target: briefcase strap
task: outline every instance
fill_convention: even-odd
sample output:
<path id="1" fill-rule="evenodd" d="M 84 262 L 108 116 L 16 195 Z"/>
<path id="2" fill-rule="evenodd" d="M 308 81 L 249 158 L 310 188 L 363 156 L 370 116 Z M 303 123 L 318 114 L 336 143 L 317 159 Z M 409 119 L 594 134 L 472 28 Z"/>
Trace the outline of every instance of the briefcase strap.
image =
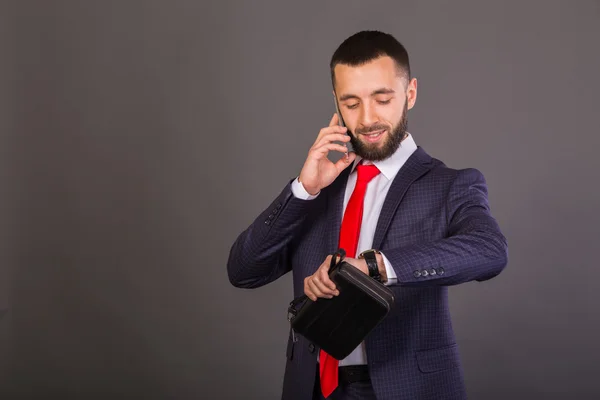
<path id="1" fill-rule="evenodd" d="M 288 309 L 288 320 L 290 323 L 297 314 L 299 309 L 298 305 L 302 304 L 309 298 L 304 294 L 292 300 Z M 331 274 L 341 263 L 345 257 L 346 253 L 344 249 L 341 248 L 332 256 L 330 265 L 329 274 Z"/>

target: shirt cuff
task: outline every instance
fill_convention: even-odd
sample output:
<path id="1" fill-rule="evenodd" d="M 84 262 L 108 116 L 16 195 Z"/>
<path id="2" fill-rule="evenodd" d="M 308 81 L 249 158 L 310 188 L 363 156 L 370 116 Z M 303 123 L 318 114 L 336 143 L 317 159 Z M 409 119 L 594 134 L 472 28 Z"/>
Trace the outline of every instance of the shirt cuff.
<path id="1" fill-rule="evenodd" d="M 387 279 L 386 283 L 384 284 L 387 286 L 394 284 L 397 282 L 397 276 L 389 261 L 385 256 L 383 253 L 381 253 L 386 271 Z"/>
<path id="2" fill-rule="evenodd" d="M 315 195 L 312 195 L 307 192 L 302 184 L 299 180 L 298 176 L 292 183 L 291 189 L 294 196 L 297 198 L 304 200 L 310 200 L 314 199 L 318 196 L 320 192 Z"/>

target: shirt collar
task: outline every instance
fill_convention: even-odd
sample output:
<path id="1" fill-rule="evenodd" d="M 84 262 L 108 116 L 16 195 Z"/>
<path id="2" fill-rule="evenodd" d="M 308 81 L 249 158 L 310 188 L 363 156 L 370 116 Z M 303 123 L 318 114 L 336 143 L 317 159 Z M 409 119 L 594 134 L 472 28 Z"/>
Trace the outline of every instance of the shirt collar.
<path id="1" fill-rule="evenodd" d="M 394 154 L 386 159 L 385 160 L 373 162 L 366 160 L 362 164 L 374 164 L 379 170 L 388 180 L 392 180 L 396 175 L 400 169 L 417 148 L 417 146 L 411 134 L 407 132 L 407 137 L 402 142 Z M 354 171 L 356 166 L 363 159 L 357 155 L 352 167 L 351 173 Z"/>

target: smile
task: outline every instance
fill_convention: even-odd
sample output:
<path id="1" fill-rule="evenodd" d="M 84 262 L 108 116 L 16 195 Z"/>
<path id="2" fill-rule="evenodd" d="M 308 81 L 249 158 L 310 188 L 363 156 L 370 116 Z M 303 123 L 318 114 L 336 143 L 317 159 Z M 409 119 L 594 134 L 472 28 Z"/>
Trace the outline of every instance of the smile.
<path id="1" fill-rule="evenodd" d="M 386 130 L 381 130 L 371 133 L 367 134 L 363 134 L 367 142 L 373 143 L 378 141 L 381 137 L 385 131 Z"/>

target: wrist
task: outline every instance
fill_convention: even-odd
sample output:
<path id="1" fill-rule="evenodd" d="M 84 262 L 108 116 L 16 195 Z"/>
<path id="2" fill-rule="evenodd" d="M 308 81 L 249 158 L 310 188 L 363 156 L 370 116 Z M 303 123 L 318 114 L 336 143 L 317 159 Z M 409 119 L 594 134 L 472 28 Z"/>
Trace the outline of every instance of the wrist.
<path id="1" fill-rule="evenodd" d="M 348 258 L 348 257 L 344 260 L 355 267 L 365 274 L 369 275 L 368 265 L 367 264 L 366 260 L 365 260 L 361 258 Z"/>
<path id="2" fill-rule="evenodd" d="M 298 178 L 298 182 L 301 184 L 304 189 L 309 195 L 314 196 L 320 193 L 320 189 L 316 188 L 310 186 L 305 184 L 302 180 L 302 178 L 300 175 Z"/>
<path id="3" fill-rule="evenodd" d="M 363 261 L 363 265 L 366 265 L 366 272 L 369 276 L 378 281 L 382 283 L 387 282 L 387 276 L 383 257 L 380 252 L 374 249 L 370 249 L 364 251 L 360 254 L 358 258 Z"/>
<path id="4" fill-rule="evenodd" d="M 358 267 L 361 271 L 367 275 L 369 275 L 368 265 L 367 264 L 366 260 L 361 258 L 362 259 L 357 259 L 358 263 Z"/>
<path id="5" fill-rule="evenodd" d="M 387 271 L 385 265 L 384 259 L 381 253 L 378 252 L 376 255 L 377 263 L 379 272 L 381 276 L 381 282 L 386 283 L 388 279 L 387 275 Z"/>

